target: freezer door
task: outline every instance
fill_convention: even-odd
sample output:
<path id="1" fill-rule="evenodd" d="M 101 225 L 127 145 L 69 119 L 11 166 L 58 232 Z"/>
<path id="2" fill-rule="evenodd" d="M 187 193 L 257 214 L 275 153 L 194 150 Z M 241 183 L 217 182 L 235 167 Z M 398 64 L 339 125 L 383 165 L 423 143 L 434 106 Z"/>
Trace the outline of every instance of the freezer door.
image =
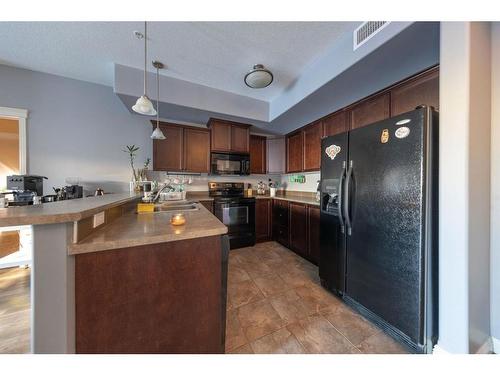
<path id="1" fill-rule="evenodd" d="M 321 175 L 320 192 L 321 199 L 320 204 L 320 252 L 319 273 L 322 285 L 326 288 L 335 293 L 340 295 L 344 292 L 345 274 L 345 232 L 344 223 L 342 215 L 342 196 L 346 164 L 348 156 L 348 132 L 329 137 L 322 139 Z"/>
<path id="2" fill-rule="evenodd" d="M 415 343 L 422 343 L 423 337 L 424 304 L 423 289 L 425 247 L 424 242 L 425 156 L 426 152 L 425 137 L 426 109 L 414 111 L 358 129 L 351 131 L 349 138 L 349 159 L 352 175 L 350 183 L 350 203 L 349 214 L 351 221 L 350 233 L 347 237 L 347 258 L 346 295 L 379 317 Z"/>

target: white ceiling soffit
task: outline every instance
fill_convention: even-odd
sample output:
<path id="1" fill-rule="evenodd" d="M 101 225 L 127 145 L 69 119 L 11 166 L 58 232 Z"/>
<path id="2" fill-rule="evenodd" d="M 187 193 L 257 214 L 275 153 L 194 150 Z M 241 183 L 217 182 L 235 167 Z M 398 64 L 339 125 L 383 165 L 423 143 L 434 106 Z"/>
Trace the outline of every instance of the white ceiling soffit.
<path id="1" fill-rule="evenodd" d="M 342 34 L 334 45 L 305 67 L 299 76 L 271 102 L 256 99 L 207 86 L 198 84 L 172 77 L 161 76 L 161 96 L 160 101 L 164 102 L 212 112 L 224 113 L 230 116 L 242 117 L 251 120 L 270 122 L 330 81 L 354 64 L 412 24 L 411 22 L 391 22 L 387 27 L 354 52 L 352 48 L 352 31 Z M 119 65 L 115 65 L 115 84 L 114 88 L 116 93 L 129 96 L 141 96 L 143 74 L 142 70 Z M 154 98 L 154 75 L 151 71 L 148 76 L 150 97 Z"/>
<path id="2" fill-rule="evenodd" d="M 393 22 L 354 52 L 352 50 L 352 32 L 361 22 L 151 22 L 148 29 L 149 49 L 149 60 L 158 59 L 168 66 L 162 73 L 162 101 L 191 108 L 238 117 L 269 122 L 288 110 L 409 25 L 409 22 Z M 0 38 L 0 63 L 106 85 L 113 85 L 118 95 L 140 96 L 142 92 L 143 44 L 133 36 L 133 30 L 143 30 L 143 22 L 0 22 L 0 35 L 9 37 Z M 275 81 L 266 89 L 255 90 L 247 87 L 243 81 L 244 74 L 256 63 L 262 63 L 274 73 Z M 149 94 L 154 99 L 155 86 L 151 67 Z"/>

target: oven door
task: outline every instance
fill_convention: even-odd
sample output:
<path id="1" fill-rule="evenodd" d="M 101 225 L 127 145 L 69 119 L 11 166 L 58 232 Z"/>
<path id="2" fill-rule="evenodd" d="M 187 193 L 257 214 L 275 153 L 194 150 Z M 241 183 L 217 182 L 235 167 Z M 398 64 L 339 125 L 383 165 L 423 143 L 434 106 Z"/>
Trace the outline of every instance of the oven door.
<path id="1" fill-rule="evenodd" d="M 255 244 L 255 200 L 253 199 L 237 198 L 239 199 L 216 199 L 214 204 L 215 216 L 228 227 L 228 234 L 230 241 L 231 248 L 247 246 L 251 246 Z"/>
<path id="2" fill-rule="evenodd" d="M 249 171 L 250 165 L 249 155 L 239 154 L 231 154 L 211 153 L 211 173 L 215 175 L 247 175 L 251 172 Z"/>

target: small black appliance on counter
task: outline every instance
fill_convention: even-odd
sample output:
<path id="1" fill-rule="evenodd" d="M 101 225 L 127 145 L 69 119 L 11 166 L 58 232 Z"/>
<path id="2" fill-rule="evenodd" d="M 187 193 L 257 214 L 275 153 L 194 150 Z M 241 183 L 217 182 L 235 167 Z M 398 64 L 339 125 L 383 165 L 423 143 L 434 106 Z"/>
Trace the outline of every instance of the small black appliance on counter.
<path id="1" fill-rule="evenodd" d="M 65 187 L 66 199 L 72 199 L 83 198 L 83 186 L 79 185 L 70 185 Z"/>
<path id="2" fill-rule="evenodd" d="M 9 201 L 9 205 L 14 206 L 33 205 L 33 196 L 43 196 L 43 179 L 47 179 L 47 177 L 34 175 L 12 175 L 7 177 L 7 189 L 12 193 L 14 200 Z"/>

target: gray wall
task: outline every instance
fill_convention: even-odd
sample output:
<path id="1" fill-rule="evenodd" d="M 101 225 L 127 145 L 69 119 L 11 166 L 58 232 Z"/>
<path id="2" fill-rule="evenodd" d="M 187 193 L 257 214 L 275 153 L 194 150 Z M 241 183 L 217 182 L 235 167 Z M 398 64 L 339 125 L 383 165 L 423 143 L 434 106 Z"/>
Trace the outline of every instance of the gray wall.
<path id="1" fill-rule="evenodd" d="M 500 22 L 494 22 L 492 25 L 492 92 L 492 120 L 491 169 L 492 173 L 491 198 L 492 209 L 491 222 L 491 252 L 490 254 L 491 274 L 490 278 L 491 286 L 490 296 L 491 300 L 491 334 L 497 347 L 496 346 L 497 353 L 500 353 L 500 228 L 500 123 Z"/>
<path id="2" fill-rule="evenodd" d="M 109 87 L 32 71 L 0 65 L 0 106 L 28 109 L 29 113 L 27 124 L 28 150 L 28 173 L 44 175 L 49 178 L 44 187 L 44 193 L 49 194 L 54 186 L 65 185 L 65 177 L 78 176 L 82 178 L 85 188 L 92 191 L 99 185 L 106 191 L 127 191 L 131 175 L 127 157 L 121 150 L 126 144 L 135 144 L 141 147 L 137 160 L 140 166 L 147 157 L 151 156 L 152 143 L 150 139 L 151 127 L 148 118 L 131 114 Z"/>
<path id="3" fill-rule="evenodd" d="M 490 147 L 490 35 L 488 23 L 453 22 L 442 22 L 441 27 L 440 91 L 440 172 L 439 280 L 439 347 L 449 352 L 460 353 L 475 353 L 490 341 L 490 288 L 489 284 L 490 254 Z"/>
<path id="4" fill-rule="evenodd" d="M 474 353 L 481 349 L 481 346 L 489 341 L 490 333 L 490 187 L 490 149 L 491 127 L 491 52 L 490 22 L 472 22 L 470 30 L 470 91 L 469 124 L 469 163 L 468 170 L 469 186 L 469 239 L 469 265 L 469 352 Z"/>

